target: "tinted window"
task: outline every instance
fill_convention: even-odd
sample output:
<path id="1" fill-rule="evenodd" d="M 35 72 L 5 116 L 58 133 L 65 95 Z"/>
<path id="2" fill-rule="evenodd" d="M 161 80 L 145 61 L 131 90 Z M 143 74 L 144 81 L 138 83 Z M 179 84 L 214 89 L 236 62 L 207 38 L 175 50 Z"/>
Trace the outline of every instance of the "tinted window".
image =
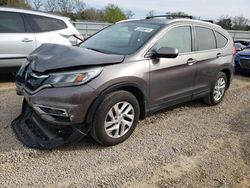
<path id="1" fill-rule="evenodd" d="M 225 37 L 221 34 L 215 31 L 217 42 L 217 48 L 222 48 L 226 46 L 224 45 L 226 45 L 228 40 L 227 39 L 226 37 Z"/>
<path id="2" fill-rule="evenodd" d="M 213 31 L 213 30 L 206 28 L 200 27 L 196 27 L 196 32 L 197 46 L 197 50 L 200 51 L 205 50 L 216 49 L 216 42 L 215 37 Z"/>
<path id="3" fill-rule="evenodd" d="M 190 26 L 180 26 L 182 27 L 177 27 L 172 29 L 162 36 L 157 42 L 153 48 L 154 49 L 158 49 L 162 47 L 168 47 L 177 48 L 179 52 L 179 53 L 183 53 L 190 52 L 192 51 L 191 28 Z"/>
<path id="4" fill-rule="evenodd" d="M 32 15 L 28 15 L 26 16 L 29 21 L 32 28 L 34 32 L 41 32 L 52 31 L 59 30 L 67 28 L 67 25 L 61 20 L 53 18 L 46 17 L 42 16 Z"/>
<path id="5" fill-rule="evenodd" d="M 23 33 L 25 32 L 25 28 L 23 20 L 20 14 L 16 13 L 4 12 L 0 12 L 0 33 Z"/>
<path id="6" fill-rule="evenodd" d="M 81 46 L 81 47 L 90 49 L 103 52 L 103 53 L 124 54 L 124 55 L 131 54 L 135 52 L 143 45 L 149 40 L 149 38 L 153 36 L 155 32 L 157 32 L 160 27 L 161 26 L 153 24 L 135 23 L 127 23 L 123 23 L 115 24 L 105 29 L 94 35 L 84 42 Z"/>

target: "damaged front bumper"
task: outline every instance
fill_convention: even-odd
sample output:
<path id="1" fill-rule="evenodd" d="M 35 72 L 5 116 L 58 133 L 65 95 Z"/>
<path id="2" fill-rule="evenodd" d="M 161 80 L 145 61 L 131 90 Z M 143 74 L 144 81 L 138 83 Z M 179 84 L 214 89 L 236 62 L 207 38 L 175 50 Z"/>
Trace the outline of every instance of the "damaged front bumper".
<path id="1" fill-rule="evenodd" d="M 70 125 L 58 126 L 54 124 L 48 122 L 40 118 L 34 110 L 34 109 L 30 107 L 27 103 L 25 99 L 24 100 L 21 113 L 11 124 L 14 131 L 19 140 L 26 146 L 28 147 L 40 149 L 51 149 L 65 145 L 69 143 L 76 142 L 80 141 L 86 134 L 81 130 L 77 128 L 82 126 L 78 125 Z"/>

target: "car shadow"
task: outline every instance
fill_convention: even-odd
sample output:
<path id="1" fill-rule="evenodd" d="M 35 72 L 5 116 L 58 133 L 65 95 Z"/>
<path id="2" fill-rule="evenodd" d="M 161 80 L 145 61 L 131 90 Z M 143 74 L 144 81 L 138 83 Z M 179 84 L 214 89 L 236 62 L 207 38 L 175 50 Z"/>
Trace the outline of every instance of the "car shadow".
<path id="1" fill-rule="evenodd" d="M 186 109 L 194 107 L 195 108 L 204 108 L 209 107 L 207 108 L 212 107 L 208 105 L 203 102 L 202 99 L 198 99 L 196 100 L 187 102 L 179 104 L 165 108 L 154 113 L 149 116 L 149 117 L 155 115 L 165 113 L 169 111 L 175 111 L 173 110 L 182 111 Z"/>
<path id="2" fill-rule="evenodd" d="M 11 82 L 15 82 L 15 76 L 12 74 L 1 73 L 0 76 L 0 83 Z"/>
<path id="3" fill-rule="evenodd" d="M 32 152 L 32 150 L 43 151 L 41 152 L 46 153 L 54 150 L 45 150 L 29 149 L 20 142 L 16 137 L 10 125 L 16 114 L 1 114 L 1 116 L 0 117 L 6 119 L 7 123 L 6 126 L 1 129 L 1 135 L 5 135 L 4 140 L 5 141 L 0 142 L 0 153 L 7 152 L 9 152 L 19 150 L 29 150 L 26 152 Z M 76 143 L 71 143 L 67 145 L 57 148 L 55 149 L 58 150 L 70 151 L 75 150 L 89 150 L 94 149 L 101 150 L 105 148 L 105 147 L 99 144 L 89 136 L 86 136 L 80 141 Z M 175 110 L 181 111 L 187 109 L 185 108 L 194 107 L 201 107 L 203 108 L 207 106 L 199 101 L 195 101 L 186 103 L 178 105 L 177 105 L 173 107 L 162 110 L 149 116 L 149 118 L 152 116 L 156 115 L 160 115 L 160 117 L 163 113 L 167 113 L 172 111 Z"/>
<path id="4" fill-rule="evenodd" d="M 95 140 L 90 137 L 92 136 L 86 136 L 79 142 L 71 144 L 61 147 L 61 149 L 66 151 L 75 150 L 80 150 L 84 149 L 88 150 L 95 149 L 101 150 L 106 148 L 107 147 L 103 146 L 95 141 Z M 202 108 L 207 107 L 211 107 L 201 102 L 203 101 L 200 100 L 195 100 L 197 101 L 192 101 L 177 105 L 169 107 L 154 113 L 148 116 L 147 118 L 149 118 L 153 116 L 163 116 L 161 115 L 175 110 L 180 111 L 187 109 L 185 108 L 189 108 L 193 107 L 197 108 L 201 107 Z M 141 125 L 139 124 L 138 124 L 139 126 Z M 140 120 L 143 121 L 145 120 Z"/>
<path id="5" fill-rule="evenodd" d="M 231 130 L 238 133 L 240 137 L 239 144 L 240 144 L 240 148 L 241 156 L 244 161 L 247 165 L 250 165 L 250 108 L 247 109 L 238 113 L 234 118 L 230 120 L 230 125 Z"/>
<path id="6" fill-rule="evenodd" d="M 246 73 L 234 73 L 234 76 L 238 78 L 236 79 L 243 80 L 249 80 L 250 76 L 249 72 L 248 74 Z"/>

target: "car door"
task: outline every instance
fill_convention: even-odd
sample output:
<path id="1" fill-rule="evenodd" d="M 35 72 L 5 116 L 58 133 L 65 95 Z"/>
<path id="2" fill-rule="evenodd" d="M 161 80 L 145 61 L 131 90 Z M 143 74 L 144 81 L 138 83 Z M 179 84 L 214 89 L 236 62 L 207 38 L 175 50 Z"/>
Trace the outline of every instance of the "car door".
<path id="1" fill-rule="evenodd" d="M 70 38 L 73 34 L 74 33 L 69 33 L 67 27 L 68 27 L 64 21 L 59 19 L 49 17 L 45 16 L 35 15 L 29 14 L 25 14 L 24 16 L 25 18 L 31 26 L 33 31 L 34 31 L 37 44 L 37 47 L 44 43 L 50 43 L 67 45 L 71 45 Z"/>
<path id="2" fill-rule="evenodd" d="M 196 68 L 192 53 L 193 46 L 192 37 L 193 39 L 192 29 L 190 25 L 183 26 L 177 26 L 170 29 L 164 34 L 160 38 L 155 44 L 151 50 L 155 50 L 164 47 L 168 47 L 177 48 L 180 54 L 175 58 L 164 58 L 154 59 L 150 60 L 150 101 L 152 110 L 162 107 L 164 107 L 182 102 L 191 99 L 196 71 Z"/>
<path id="3" fill-rule="evenodd" d="M 0 50 L 0 67 L 12 67 L 21 66 L 21 64 L 26 61 L 25 60 L 28 54 L 32 52 L 35 48 L 35 39 L 34 34 L 29 31 L 21 14 L 13 12 L 10 12 L 0 11 Z"/>
<path id="4" fill-rule="evenodd" d="M 216 78 L 217 74 L 217 71 L 221 63 L 223 63 L 223 59 L 220 57 L 225 53 L 221 50 L 216 48 L 216 40 L 214 32 L 212 29 L 202 26 L 196 26 L 194 27 L 195 35 L 195 48 L 196 54 L 195 52 L 194 58 L 197 62 L 196 61 L 197 70 L 197 74 L 195 80 L 195 86 L 194 97 L 198 97 L 200 96 L 207 95 L 210 91 L 210 89 L 211 85 Z"/>

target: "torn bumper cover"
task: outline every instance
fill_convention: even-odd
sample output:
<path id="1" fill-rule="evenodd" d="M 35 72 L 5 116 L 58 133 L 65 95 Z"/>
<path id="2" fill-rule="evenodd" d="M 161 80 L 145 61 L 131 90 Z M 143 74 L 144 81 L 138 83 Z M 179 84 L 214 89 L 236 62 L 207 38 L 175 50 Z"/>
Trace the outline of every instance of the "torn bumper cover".
<path id="1" fill-rule="evenodd" d="M 25 100 L 24 100 L 22 108 L 22 113 L 14 120 L 13 120 L 11 125 L 15 133 L 18 138 L 25 146 L 33 148 L 42 149 L 51 149 L 65 145 L 69 143 L 76 142 L 80 141 L 86 134 L 75 127 L 78 126 L 56 126 L 53 124 L 47 122 L 40 118 L 33 109 L 29 106 Z"/>

